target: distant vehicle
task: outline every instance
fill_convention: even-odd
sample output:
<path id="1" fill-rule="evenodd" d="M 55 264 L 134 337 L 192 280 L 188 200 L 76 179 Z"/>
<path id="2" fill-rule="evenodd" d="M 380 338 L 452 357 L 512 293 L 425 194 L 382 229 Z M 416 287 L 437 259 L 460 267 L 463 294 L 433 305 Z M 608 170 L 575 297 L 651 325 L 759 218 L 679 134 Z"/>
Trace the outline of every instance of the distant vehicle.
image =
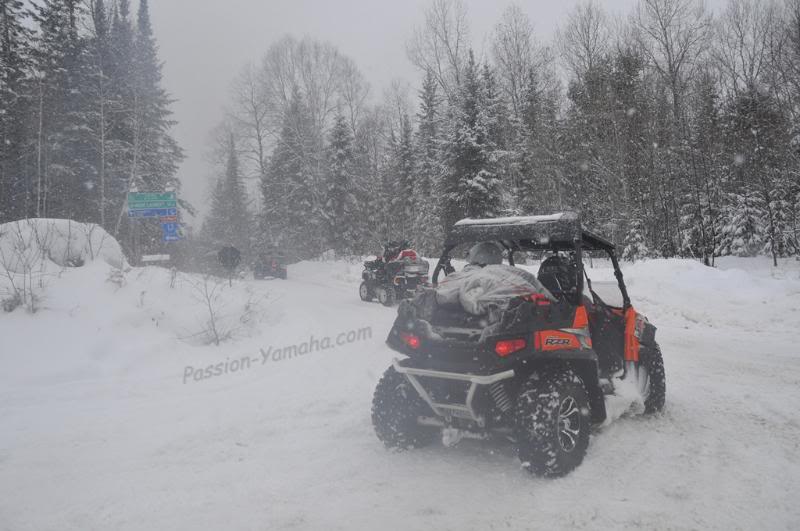
<path id="1" fill-rule="evenodd" d="M 253 265 L 253 274 L 255 279 L 259 280 L 269 277 L 281 279 L 287 279 L 286 255 L 278 250 L 271 250 L 259 254 Z"/>
<path id="2" fill-rule="evenodd" d="M 374 260 L 364 262 L 363 280 L 359 288 L 360 298 L 364 301 L 371 301 L 376 298 L 383 306 L 393 306 L 396 301 L 413 296 L 419 286 L 427 284 L 428 278 L 429 264 L 412 249 L 407 241 L 392 241 L 385 244 L 383 255 L 378 257 Z"/>
<path id="3" fill-rule="evenodd" d="M 421 290 L 413 300 L 402 302 L 387 341 L 389 347 L 407 357 L 390 365 L 375 389 L 371 416 L 377 436 L 387 447 L 405 449 L 433 443 L 439 433 L 445 443 L 465 437 L 484 438 L 494 433 L 514 439 L 522 465 L 533 473 L 550 477 L 565 475 L 581 463 L 588 448 L 590 429 L 606 420 L 605 395 L 615 394 L 614 382 L 621 378 L 639 390 L 646 414 L 661 411 L 665 401 L 665 377 L 661 351 L 655 340 L 656 328 L 632 307 L 612 243 L 582 228 L 579 217 L 572 212 L 547 216 L 462 220 L 451 229 L 432 277 L 434 288 Z M 593 290 L 583 267 L 583 252 L 604 251 L 611 259 L 623 303 L 619 308 L 606 304 Z M 551 255 L 542 262 L 537 276 L 514 265 L 514 253 L 543 252 Z M 465 246 L 471 246 L 467 266 L 457 273 L 450 260 Z M 448 277 L 436 284 L 442 272 Z"/>

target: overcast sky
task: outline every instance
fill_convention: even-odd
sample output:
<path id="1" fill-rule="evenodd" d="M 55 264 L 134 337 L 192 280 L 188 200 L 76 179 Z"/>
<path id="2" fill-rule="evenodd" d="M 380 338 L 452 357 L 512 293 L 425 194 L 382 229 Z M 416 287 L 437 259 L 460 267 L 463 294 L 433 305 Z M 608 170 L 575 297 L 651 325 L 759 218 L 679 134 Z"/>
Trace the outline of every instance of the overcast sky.
<path id="1" fill-rule="evenodd" d="M 231 82 L 245 64 L 259 59 L 271 43 L 285 35 L 306 36 L 329 41 L 354 60 L 371 84 L 373 99 L 379 98 L 393 78 L 403 78 L 416 87 L 419 75 L 406 57 L 406 44 L 415 27 L 421 24 L 427 0 L 227 0 L 220 2 L 204 0 L 150 0 L 151 12 L 164 66 L 164 85 L 177 100 L 173 107 L 178 124 L 174 133 L 188 155 L 179 172 L 184 188 L 184 196 L 203 212 L 211 172 L 205 157 L 209 132 L 222 118 Z M 516 3 L 530 16 L 539 40 L 548 42 L 578 0 L 523 0 Z M 512 1 L 466 0 L 473 46 L 479 54 L 484 50 L 489 34 L 505 9 Z M 628 11 L 635 0 L 606 0 L 603 4 L 609 12 L 620 14 Z"/>

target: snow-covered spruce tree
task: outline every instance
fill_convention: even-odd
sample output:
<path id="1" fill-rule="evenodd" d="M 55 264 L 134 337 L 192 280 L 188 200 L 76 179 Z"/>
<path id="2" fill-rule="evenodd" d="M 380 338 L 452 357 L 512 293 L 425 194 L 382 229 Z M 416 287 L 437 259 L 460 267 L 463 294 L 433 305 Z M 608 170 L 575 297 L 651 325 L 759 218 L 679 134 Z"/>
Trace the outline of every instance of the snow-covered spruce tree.
<path id="1" fill-rule="evenodd" d="M 89 149 L 84 81 L 86 77 L 86 41 L 79 35 L 78 22 L 83 13 L 83 4 L 75 0 L 44 0 L 33 6 L 33 18 L 39 25 L 32 50 L 33 66 L 35 73 L 33 101 L 36 129 L 34 133 L 36 154 L 35 215 L 76 219 L 84 219 L 89 210 L 82 205 L 87 189 L 93 181 L 87 161 Z"/>
<path id="2" fill-rule="evenodd" d="M 249 213 L 247 194 L 243 181 L 238 157 L 236 141 L 232 133 L 228 135 L 225 172 L 218 180 L 211 196 L 211 209 L 203 228 L 204 237 L 215 248 L 231 245 L 238 249 L 246 258 L 250 252 L 251 230 L 251 221 Z"/>
<path id="3" fill-rule="evenodd" d="M 561 199 L 562 169 L 556 154 L 558 150 L 557 144 L 559 140 L 557 135 L 555 105 L 540 82 L 534 69 L 530 68 L 520 104 L 520 116 L 514 126 L 515 136 L 511 167 L 512 176 L 508 180 L 512 192 L 513 200 L 511 206 L 516 213 L 525 215 L 547 213 L 564 207 Z"/>
<path id="4" fill-rule="evenodd" d="M 414 185 L 414 198 L 415 210 L 413 235 L 414 243 L 420 252 L 429 256 L 438 251 L 442 240 L 442 226 L 439 213 L 439 204 L 434 194 L 434 186 L 442 173 L 440 144 L 441 140 L 442 122 L 441 111 L 442 101 L 437 91 L 438 86 L 435 78 L 431 72 L 427 72 L 419 96 L 419 109 L 417 114 L 418 126 L 415 142 L 415 150 L 417 162 Z"/>
<path id="5" fill-rule="evenodd" d="M 474 54 L 470 52 L 457 98 L 452 107 L 450 128 L 445 145 L 445 157 L 447 169 L 441 182 L 442 216 L 443 226 L 446 230 L 459 219 L 466 217 L 491 217 L 500 213 L 502 206 L 502 192 L 501 181 L 493 164 L 496 159 L 495 147 L 490 136 L 488 114 L 485 106 L 483 85 L 478 66 L 475 61 Z"/>
<path id="6" fill-rule="evenodd" d="M 92 5 L 91 20 L 92 32 L 88 40 L 88 60 L 86 86 L 88 124 L 91 149 L 89 162 L 93 167 L 93 175 L 97 178 L 92 190 L 95 202 L 93 210 L 97 213 L 93 220 L 110 231 L 110 222 L 117 210 L 110 209 L 113 189 L 109 187 L 111 170 L 113 166 L 112 158 L 114 150 L 112 140 L 112 126 L 113 114 L 120 102 L 112 87 L 111 76 L 113 62 L 110 26 L 104 0 L 95 0 Z"/>
<path id="7" fill-rule="evenodd" d="M 751 191 L 745 191 L 741 193 L 730 193 L 722 210 L 722 223 L 719 247 L 716 254 L 721 255 L 748 256 L 755 256 L 764 247 L 764 233 L 763 220 L 765 216 L 763 205 L 758 194 Z"/>
<path id="8" fill-rule="evenodd" d="M 30 112 L 29 101 L 26 97 L 26 71 L 30 69 L 30 32 L 25 24 L 26 18 L 23 1 L 18 0 L 0 0 L 0 223 L 27 217 L 30 197 L 24 158 L 28 124 L 27 117 Z"/>
<path id="9" fill-rule="evenodd" d="M 412 231 L 416 208 L 414 202 L 415 166 L 413 144 L 413 133 L 410 118 L 403 114 L 400 118 L 399 130 L 391 133 L 390 142 L 389 181 L 391 185 L 390 200 L 390 217 L 394 232 L 400 238 L 413 239 Z"/>
<path id="10" fill-rule="evenodd" d="M 639 216 L 634 216 L 631 220 L 629 226 L 628 231 L 623 243 L 623 251 L 622 256 L 623 260 L 632 262 L 649 257 L 652 253 L 646 244 L 645 225 Z"/>
<path id="11" fill-rule="evenodd" d="M 337 253 L 342 255 L 352 253 L 358 242 L 359 232 L 357 226 L 358 208 L 356 188 L 357 184 L 353 174 L 354 156 L 351 128 L 343 115 L 339 113 L 336 117 L 331 131 L 328 149 L 327 200 L 324 210 L 328 243 Z"/>
<path id="12" fill-rule="evenodd" d="M 134 42 L 134 30 L 131 22 L 129 0 L 119 0 L 111 3 L 110 9 L 109 52 L 110 59 L 108 67 L 109 99 L 112 104 L 109 110 L 107 165 L 105 178 L 107 199 L 106 201 L 108 230 L 119 239 L 123 222 L 128 223 L 124 215 L 126 195 L 131 187 L 131 182 L 135 177 L 135 149 L 136 129 L 134 87 L 133 50 Z"/>
<path id="13" fill-rule="evenodd" d="M 597 225 L 604 225 L 611 219 L 617 217 L 621 207 L 616 212 L 610 203 L 619 199 L 621 195 L 615 186 L 620 177 L 616 167 L 610 165 L 618 160 L 614 133 L 618 124 L 615 114 L 615 100 L 613 92 L 614 64 L 610 57 L 598 57 L 596 63 L 585 69 L 578 78 L 572 79 L 567 92 L 570 104 L 566 112 L 563 128 L 565 135 L 562 145 L 564 156 L 564 174 L 572 177 L 568 181 L 556 183 L 548 197 L 549 203 L 558 209 L 570 208 L 581 211 L 586 220 Z"/>
<path id="14" fill-rule="evenodd" d="M 353 150 L 354 155 L 353 173 L 357 180 L 357 203 L 358 207 L 357 226 L 359 234 L 358 244 L 353 251 L 360 253 L 372 253 L 379 249 L 381 241 L 386 235 L 382 230 L 386 213 L 389 209 L 389 199 L 384 193 L 382 176 L 384 163 L 383 120 L 382 114 L 377 108 L 370 108 L 361 116 L 355 132 Z"/>
<path id="15" fill-rule="evenodd" d="M 133 76 L 133 115 L 134 132 L 132 148 L 134 157 L 131 163 L 131 184 L 137 186 L 140 191 L 180 190 L 180 182 L 176 177 L 178 166 L 184 157 L 183 152 L 171 134 L 171 128 L 175 123 L 169 106 L 174 102 L 162 86 L 162 65 L 158 57 L 157 47 L 150 20 L 148 0 L 140 0 L 138 10 L 132 60 Z M 144 224 L 142 236 L 145 245 L 158 246 L 161 238 L 161 231 L 157 224 Z M 184 208 L 188 207 L 187 203 L 181 202 Z"/>
<path id="16" fill-rule="evenodd" d="M 323 214 L 319 197 L 323 191 L 315 189 L 317 165 L 313 125 L 308 109 L 299 90 L 294 89 L 290 104 L 284 113 L 282 127 L 269 163 L 269 169 L 261 184 L 264 205 L 260 227 L 262 242 L 279 245 L 296 252 L 304 258 L 309 258 L 324 250 L 319 240 L 320 235 L 326 238 L 322 224 Z"/>
<path id="17" fill-rule="evenodd" d="M 489 146 L 489 163 L 501 185 L 507 178 L 510 155 L 508 149 L 512 139 L 509 116 L 507 109 L 507 103 L 503 97 L 494 71 L 488 64 L 484 64 L 481 73 L 481 99 L 488 146 Z"/>
<path id="18" fill-rule="evenodd" d="M 775 212 L 785 198 L 778 196 L 779 192 L 791 189 L 791 164 L 792 160 L 786 147 L 790 142 L 788 121 L 782 109 L 778 107 L 773 95 L 754 87 L 732 99 L 726 111 L 726 137 L 730 157 L 734 162 L 728 184 L 746 190 L 745 198 L 748 205 L 757 205 L 762 217 L 759 225 L 764 230 L 759 235 L 763 240 L 759 248 L 769 249 L 774 265 L 786 246 L 781 240 L 787 228 L 781 218 L 787 218 Z M 743 248 L 738 251 L 730 250 L 735 254 L 751 254 L 750 243 L 756 234 L 742 235 Z"/>

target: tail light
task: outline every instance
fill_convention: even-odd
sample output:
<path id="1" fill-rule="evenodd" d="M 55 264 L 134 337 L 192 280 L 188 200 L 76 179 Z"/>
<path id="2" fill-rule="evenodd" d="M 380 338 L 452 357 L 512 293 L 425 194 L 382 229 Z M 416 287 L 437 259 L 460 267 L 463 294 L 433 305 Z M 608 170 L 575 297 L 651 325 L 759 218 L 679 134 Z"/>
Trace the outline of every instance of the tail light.
<path id="1" fill-rule="evenodd" d="M 406 333 L 401 333 L 400 336 L 402 340 L 406 345 L 415 350 L 419 348 L 420 344 L 420 338 L 414 334 Z"/>
<path id="2" fill-rule="evenodd" d="M 507 340 L 502 340 L 497 342 L 495 346 L 495 352 L 501 357 L 506 357 L 513 353 L 521 350 L 526 347 L 526 341 L 523 339 L 511 339 Z"/>

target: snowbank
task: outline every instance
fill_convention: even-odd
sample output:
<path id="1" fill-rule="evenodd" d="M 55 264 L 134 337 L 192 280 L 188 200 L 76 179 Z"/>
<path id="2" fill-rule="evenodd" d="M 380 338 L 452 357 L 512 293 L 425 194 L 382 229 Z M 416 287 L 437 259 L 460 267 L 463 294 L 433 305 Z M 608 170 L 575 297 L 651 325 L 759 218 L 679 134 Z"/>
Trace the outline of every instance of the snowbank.
<path id="1" fill-rule="evenodd" d="M 99 225 L 83 223 L 61 219 L 35 218 L 0 224 L 0 267 L 12 273 L 24 274 L 34 269 L 46 269 L 50 266 L 64 267 L 81 265 L 96 260 L 101 260 L 113 267 L 122 268 L 126 264 L 124 255 L 118 242 Z"/>

